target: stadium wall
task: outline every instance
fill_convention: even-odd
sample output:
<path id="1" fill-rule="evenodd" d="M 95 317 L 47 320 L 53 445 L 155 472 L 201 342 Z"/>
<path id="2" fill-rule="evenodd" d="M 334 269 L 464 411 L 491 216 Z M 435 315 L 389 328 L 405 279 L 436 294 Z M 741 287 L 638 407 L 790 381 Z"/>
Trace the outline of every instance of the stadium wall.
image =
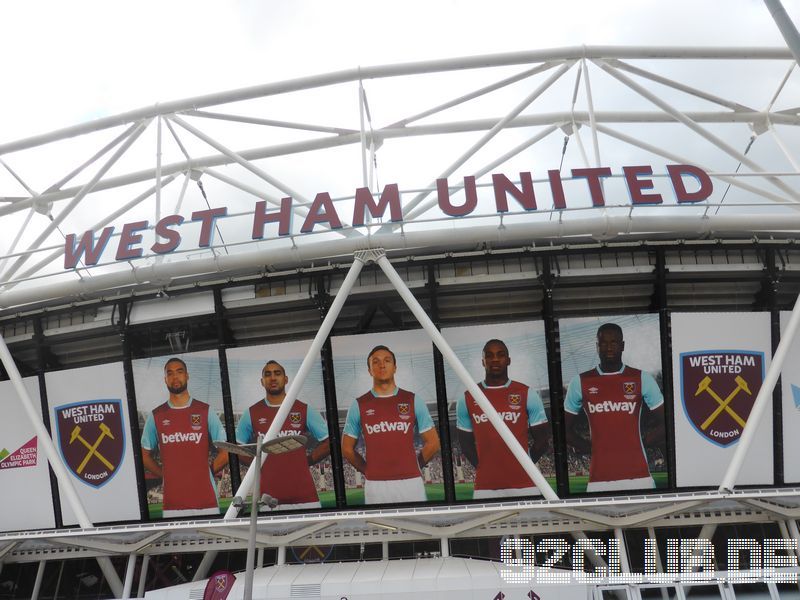
<path id="1" fill-rule="evenodd" d="M 595 335 L 600 323 L 617 322 L 625 334 L 624 362 L 651 374 L 663 394 L 666 408 L 662 422 L 643 421 L 644 438 L 663 439 L 661 445 L 645 445 L 645 455 L 658 492 L 714 488 L 726 468 L 779 337 L 782 314 L 797 285 L 793 270 L 797 257 L 792 243 L 710 242 L 702 243 L 640 244 L 536 251 L 524 249 L 400 260 L 394 264 L 477 381 L 482 380 L 481 347 L 490 338 L 504 339 L 511 355 L 510 378 L 528 384 L 542 399 L 553 440 L 538 465 L 561 498 L 584 495 L 591 458 L 566 445 L 564 401 L 570 381 L 596 364 Z M 143 469 L 141 439 L 148 413 L 165 400 L 164 361 L 179 355 L 188 365 L 191 395 L 206 402 L 220 419 L 227 441 L 236 441 L 235 430 L 248 406 L 263 396 L 258 374 L 267 358 L 280 361 L 291 379 L 327 306 L 341 281 L 341 269 L 324 268 L 312 273 L 284 274 L 238 284 L 209 285 L 202 289 L 169 289 L 159 297 L 126 298 L 51 311 L 45 310 L 4 319 L 3 332 L 90 514 L 96 525 L 161 519 L 161 482 Z M 398 386 L 414 391 L 429 406 L 443 451 L 422 470 L 429 504 L 470 502 L 475 469 L 461 452 L 455 423 L 456 399 L 465 391 L 377 269 L 366 267 L 300 395 L 327 423 L 332 455 L 311 469 L 323 510 L 363 506 L 363 481 L 339 453 L 345 415 L 354 398 L 370 388 L 365 358 L 372 346 L 383 343 L 398 352 Z M 34 431 L 14 403 L 0 426 L 3 503 L 16 504 L 21 489 L 35 490 L 36 508 L 23 516 L 4 512 L 0 526 L 5 531 L 67 527 L 77 523 L 47 470 Z M 771 411 L 763 421 L 738 483 L 746 485 L 781 486 L 796 483 L 791 434 L 797 411 L 793 348 Z M 233 458 L 217 479 L 223 513 L 245 469 Z M 3 383 L 5 397 L 13 395 L 10 382 Z M 577 424 L 578 433 L 588 435 L 587 424 Z"/>

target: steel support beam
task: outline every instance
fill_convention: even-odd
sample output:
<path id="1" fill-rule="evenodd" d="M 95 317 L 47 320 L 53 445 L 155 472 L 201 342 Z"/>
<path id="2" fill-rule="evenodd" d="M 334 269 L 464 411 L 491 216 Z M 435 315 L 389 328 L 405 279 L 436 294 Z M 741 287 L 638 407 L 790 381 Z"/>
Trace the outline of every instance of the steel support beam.
<path id="1" fill-rule="evenodd" d="M 387 258 L 383 249 L 371 251 L 370 258 L 375 261 L 398 292 L 417 320 L 456 373 L 462 383 L 476 401 L 504 442 L 542 494 L 546 500 L 557 500 L 558 496 L 541 473 L 529 455 L 527 449 L 523 448 L 461 362 Z"/>
<path id="2" fill-rule="evenodd" d="M 780 375 L 783 364 L 796 335 L 800 322 L 800 295 L 796 301 L 787 326 L 781 338 L 756 398 L 747 421 L 747 425 L 743 430 L 732 458 L 729 464 L 719 487 L 719 492 L 729 492 L 734 489 L 737 477 L 748 452 L 754 440 L 759 423 L 772 402 L 772 393 Z"/>
<path id="3" fill-rule="evenodd" d="M 295 376 L 291 382 L 284 400 L 264 438 L 267 442 L 277 437 L 282 425 L 286 419 L 297 396 L 313 364 L 319 360 L 319 353 L 333 326 L 364 264 L 363 260 L 356 256 L 314 339 Z M 256 471 L 259 466 L 252 463 L 235 494 L 243 498 L 249 493 L 258 494 L 258 490 L 252 489 Z M 232 503 L 225 515 L 225 521 L 237 518 L 238 510 Z"/>

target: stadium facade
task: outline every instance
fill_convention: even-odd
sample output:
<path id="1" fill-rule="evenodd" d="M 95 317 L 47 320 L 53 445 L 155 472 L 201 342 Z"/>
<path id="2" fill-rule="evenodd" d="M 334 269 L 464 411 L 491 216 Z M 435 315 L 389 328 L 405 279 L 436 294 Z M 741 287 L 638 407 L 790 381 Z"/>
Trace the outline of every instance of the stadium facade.
<path id="1" fill-rule="evenodd" d="M 241 595 L 250 524 L 233 497 L 247 498 L 254 474 L 232 454 L 213 479 L 220 502 L 215 515 L 169 516 L 164 479 L 147 461 L 165 462 L 167 441 L 199 443 L 206 422 L 218 418 L 226 442 L 235 443 L 242 418 L 265 393 L 260 381 L 266 360 L 280 361 L 288 377 L 287 396 L 266 436 L 308 417 L 290 401 L 299 398 L 326 423 L 330 454 L 308 467 L 321 506 L 261 513 L 257 519 L 255 597 L 318 598 L 435 597 L 800 597 L 797 583 L 771 581 L 764 570 L 732 581 L 729 540 L 740 540 L 751 562 L 796 574 L 800 494 L 794 430 L 800 422 L 800 345 L 792 342 L 800 315 L 791 313 L 800 289 L 798 128 L 796 61 L 786 48 L 580 47 L 355 69 L 171 102 L 0 145 L 4 248 L 0 322 L 5 417 L 0 424 L 0 598 L 202 597 L 209 585 Z M 346 420 L 355 400 L 373 385 L 366 357 L 379 344 L 394 350 L 397 383 L 427 407 L 441 451 L 419 460 L 426 501 L 369 503 L 364 475 L 343 456 Z M 182 359 L 192 397 L 203 402 L 182 433 L 147 423 L 169 396 L 164 369 L 173 355 Z M 618 568 L 620 579 L 543 583 L 524 565 L 557 556 L 564 573 L 577 566 L 587 543 L 586 572 Z M 504 341 L 509 379 L 522 383 L 502 410 L 492 405 L 485 343 Z M 477 499 L 489 478 L 513 470 L 540 492 Z M 519 416 L 551 438 L 533 460 L 511 431 Z M 601 324 L 618 327 L 617 351 L 598 354 Z M 472 439 L 459 419 L 460 397 L 474 400 Z M 652 568 L 669 576 L 626 583 L 621 576 Z M 700 585 L 690 579 L 697 571 L 718 573 Z M 621 357 L 625 369 L 597 372 Z M 534 398 L 539 398 L 544 419 L 533 420 Z M 411 408 L 398 402 L 399 425 Z M 464 446 L 475 439 L 479 461 Z M 187 504 L 201 494 L 184 488 Z M 425 453 L 419 437 L 408 448 Z M 220 456 L 209 446 L 202 460 Z"/>

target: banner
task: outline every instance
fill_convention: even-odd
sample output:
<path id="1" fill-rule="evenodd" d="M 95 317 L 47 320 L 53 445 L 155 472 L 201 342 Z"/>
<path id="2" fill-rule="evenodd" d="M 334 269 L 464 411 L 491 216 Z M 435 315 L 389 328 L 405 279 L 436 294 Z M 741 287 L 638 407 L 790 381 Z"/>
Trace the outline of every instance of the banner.
<path id="1" fill-rule="evenodd" d="M 784 361 L 781 374 L 782 402 L 783 454 L 784 483 L 800 483 L 800 462 L 797 458 L 800 454 L 800 437 L 797 433 L 800 429 L 800 368 L 800 336 L 796 336 L 792 342 Z M 781 335 L 783 336 L 791 314 L 790 312 L 780 312 Z"/>
<path id="2" fill-rule="evenodd" d="M 523 447 L 535 460 L 538 467 L 552 487 L 556 488 L 544 328 L 542 322 L 516 322 L 510 323 L 442 329 L 443 336 Z M 445 373 L 456 499 L 463 500 L 541 495 L 523 469 L 450 366 L 445 362 Z"/>
<path id="3" fill-rule="evenodd" d="M 135 467 L 133 459 L 126 391 L 122 363 L 113 363 L 103 365 L 46 373 L 45 377 L 53 438 L 79 497 L 93 523 L 140 519 L 140 514 Z M 62 494 L 60 495 L 64 525 L 77 524 L 77 519 Z"/>
<path id="4" fill-rule="evenodd" d="M 658 314 L 639 314 L 559 320 L 565 423 L 570 491 L 574 493 L 651 489 L 668 486 L 668 478 L 660 340 Z"/>
<path id="5" fill-rule="evenodd" d="M 308 440 L 305 450 L 298 449 L 281 456 L 267 456 L 262 470 L 261 491 L 276 499 L 277 505 L 270 510 L 313 509 L 335 506 L 334 480 L 330 455 L 330 446 L 321 363 L 318 355 L 278 435 L 304 435 Z M 226 350 L 237 443 L 255 443 L 258 434 L 268 431 L 311 344 L 309 340 L 268 345 L 234 348 Z M 242 476 L 248 467 L 242 466 Z"/>
<path id="6" fill-rule="evenodd" d="M 348 505 L 436 501 L 444 500 L 442 465 L 439 449 L 438 417 L 431 339 L 421 330 L 414 330 L 338 337 L 332 338 L 337 403 L 342 434 L 342 455 Z"/>
<path id="7" fill-rule="evenodd" d="M 12 382 L 3 380 L 0 384 L 0 396 L 3 400 L 3 417 L 0 421 L 0 506 L 5 507 L 0 512 L 0 532 L 51 528 L 55 526 L 52 493 L 50 482 L 47 457 Z M 39 385 L 36 377 L 23 378 L 23 383 L 34 405 L 37 416 L 41 417 L 41 406 Z"/>
<path id="8" fill-rule="evenodd" d="M 771 354 L 770 317 L 768 313 L 674 313 L 672 320 L 673 375 L 677 486 L 707 486 L 720 484 L 748 419 L 770 361 Z M 764 413 L 756 435 L 736 480 L 736 485 L 773 484 L 772 412 L 770 408 Z"/>
<path id="9" fill-rule="evenodd" d="M 151 518 L 170 518 L 186 516 L 216 516 L 227 509 L 232 494 L 227 452 L 216 450 L 213 441 L 228 441 L 225 432 L 218 351 L 199 352 L 132 360 L 141 438 L 142 455 L 149 513 Z"/>

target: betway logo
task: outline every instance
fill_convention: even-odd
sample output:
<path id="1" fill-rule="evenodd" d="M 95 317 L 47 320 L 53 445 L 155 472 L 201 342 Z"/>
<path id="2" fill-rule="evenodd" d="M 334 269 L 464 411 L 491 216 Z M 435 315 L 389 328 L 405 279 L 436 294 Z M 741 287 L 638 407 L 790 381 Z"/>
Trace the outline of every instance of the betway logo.
<path id="1" fill-rule="evenodd" d="M 401 421 L 397 422 L 392 422 L 382 421 L 374 425 L 365 424 L 365 427 L 368 434 L 392 432 L 396 431 L 404 433 L 408 433 L 411 426 L 411 422 L 405 422 Z"/>
<path id="2" fill-rule="evenodd" d="M 198 445 L 201 441 L 204 433 L 196 432 L 185 433 L 181 432 L 170 434 L 161 433 L 161 444 L 174 443 L 192 442 Z"/>
<path id="3" fill-rule="evenodd" d="M 289 430 L 283 430 L 279 432 L 279 436 L 283 437 L 286 436 L 297 436 L 299 432 L 295 429 L 291 429 Z"/>
<path id="4" fill-rule="evenodd" d="M 631 415 L 634 414 L 636 407 L 636 402 L 615 402 L 607 400 L 601 403 L 587 403 L 588 412 L 591 413 L 616 412 L 626 412 Z"/>
<path id="5" fill-rule="evenodd" d="M 509 421 L 512 423 L 516 423 L 520 416 L 521 412 L 514 411 L 516 412 L 497 412 L 503 421 Z M 479 415 L 475 414 L 472 415 L 475 423 L 484 423 L 488 421 L 488 416 L 483 413 Z"/>

